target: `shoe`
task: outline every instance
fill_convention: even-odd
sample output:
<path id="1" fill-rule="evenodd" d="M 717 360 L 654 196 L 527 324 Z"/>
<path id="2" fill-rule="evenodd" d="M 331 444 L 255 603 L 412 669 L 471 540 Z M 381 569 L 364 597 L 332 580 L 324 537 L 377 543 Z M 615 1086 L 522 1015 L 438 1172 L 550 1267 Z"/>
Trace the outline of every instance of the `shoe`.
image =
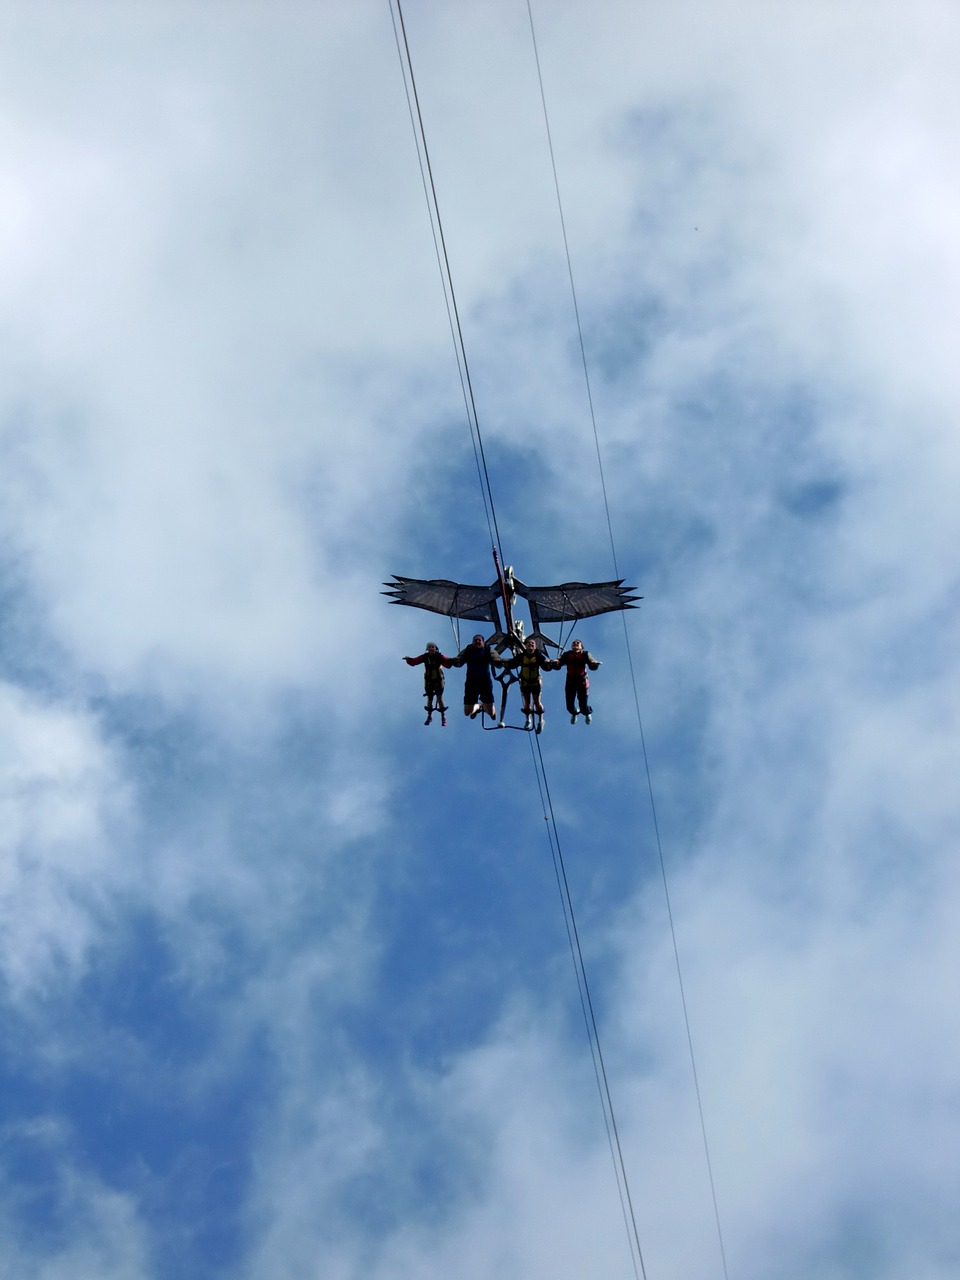
<path id="1" fill-rule="evenodd" d="M 540 716 L 537 721 L 536 728 L 536 733 L 539 734 L 543 731 L 543 716 Z"/>
<path id="2" fill-rule="evenodd" d="M 592 718 L 592 713 L 588 712 L 585 716 L 585 722 L 587 725 L 591 724 Z"/>
<path id="3" fill-rule="evenodd" d="M 571 713 L 570 720 L 571 724 L 576 724 L 578 716 L 577 713 Z"/>
<path id="4" fill-rule="evenodd" d="M 479 714 L 479 710 L 475 710 L 471 712 L 469 718 L 472 720 L 476 719 L 477 715 Z"/>
<path id="5" fill-rule="evenodd" d="M 447 720 L 445 714 L 441 714 L 441 726 L 446 728 L 447 724 Z"/>
<path id="6" fill-rule="evenodd" d="M 525 718 L 524 729 L 529 730 L 533 727 L 532 720 L 532 716 L 528 714 L 525 714 Z"/>
<path id="7" fill-rule="evenodd" d="M 424 722 L 425 725 L 428 726 L 431 724 L 432 719 L 432 715 L 428 715 Z"/>

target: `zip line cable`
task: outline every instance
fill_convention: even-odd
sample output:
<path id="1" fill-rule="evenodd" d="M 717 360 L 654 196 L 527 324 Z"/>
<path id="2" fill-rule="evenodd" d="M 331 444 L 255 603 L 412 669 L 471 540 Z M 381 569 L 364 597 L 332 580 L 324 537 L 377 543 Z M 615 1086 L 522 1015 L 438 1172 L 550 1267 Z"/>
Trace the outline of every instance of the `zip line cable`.
<path id="1" fill-rule="evenodd" d="M 455 351 L 490 539 L 500 556 L 501 563 L 505 563 L 503 555 L 493 496 L 464 342 L 463 335 L 426 139 L 414 72 L 400 0 L 390 0 L 390 11 L 404 82 L 405 92 L 416 144 L 420 170 L 429 212 L 434 244 Z"/>
<path id="2" fill-rule="evenodd" d="M 625 613 L 621 612 L 625 645 L 632 687 L 653 825 L 677 975 L 690 1062 L 723 1273 L 725 1280 L 729 1279 L 717 1194 L 711 1159 L 695 1053 L 665 862 L 660 833 L 631 647 Z M 602 457 L 579 306 L 564 214 L 531 2 L 526 0 L 532 41 L 561 229 L 592 429 L 615 576 L 620 578 L 616 547 L 604 473 Z"/>
<path id="3" fill-rule="evenodd" d="M 549 153 L 558 207 L 559 219 L 571 290 L 572 301 L 579 338 L 580 353 L 585 385 L 593 431 L 599 474 L 605 509 L 609 539 L 615 575 L 620 578 L 610 515 L 590 378 L 583 337 L 578 298 L 575 287 L 565 219 L 561 200 L 554 149 L 547 107 L 531 3 L 527 0 L 527 8 Z"/>
<path id="4" fill-rule="evenodd" d="M 592 1036 L 587 1001 L 581 969 L 577 962 L 575 921 L 571 919 L 571 911 L 563 890 L 565 877 L 550 823 L 544 781 L 537 763 L 536 750 L 532 738 L 530 742 L 531 755 L 546 827 L 546 832 L 562 907 L 569 946 L 578 986 L 582 1011 L 603 1114 L 609 1149 L 617 1177 L 617 1186 L 624 1222 L 629 1239 L 630 1231 L 623 1188 L 616 1165 L 616 1155 L 598 1059 Z M 637 1267 L 634 1261 L 634 1272 L 637 1276 Z"/>
<path id="5" fill-rule="evenodd" d="M 435 186 L 400 0 L 390 0 L 390 9 L 425 194 L 465 402 L 488 528 L 496 551 L 503 558 L 493 496 L 479 424 Z M 582 952 L 539 740 L 534 758 L 534 769 L 548 825 L 548 836 L 594 1066 L 634 1273 L 638 1280 L 647 1280 L 606 1069 Z"/>
<path id="6" fill-rule="evenodd" d="M 604 1119 L 608 1142 L 615 1172 L 619 1197 L 635 1276 L 646 1280 L 646 1272 L 611 1093 L 573 905 L 539 737 L 534 734 L 536 741 L 530 743 L 549 841 L 580 998 Z"/>

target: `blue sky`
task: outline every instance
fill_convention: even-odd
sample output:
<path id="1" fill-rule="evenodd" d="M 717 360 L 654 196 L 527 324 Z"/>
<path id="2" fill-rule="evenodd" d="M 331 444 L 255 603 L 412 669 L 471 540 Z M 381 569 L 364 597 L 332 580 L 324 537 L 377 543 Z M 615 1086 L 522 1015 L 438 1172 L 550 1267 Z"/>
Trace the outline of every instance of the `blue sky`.
<path id="1" fill-rule="evenodd" d="M 431 640 L 452 648 L 449 622 L 389 605 L 379 590 L 390 573 L 491 581 L 488 539 L 387 5 L 139 3 L 0 5 L 0 831 L 0 1272 L 31 1280 L 577 1278 L 633 1275 L 527 736 L 482 732 L 459 715 L 460 673 L 449 674 L 450 726 L 423 728 L 420 675 L 399 660 Z M 960 1262 L 958 1052 L 958 381 L 957 15 L 952 5 L 566 4 L 533 8 L 620 569 L 645 599 L 627 621 L 728 1265 L 737 1280 L 953 1280 Z M 473 6 L 411 1 L 404 7 L 506 558 L 528 584 L 614 576 L 525 6 L 512 0 Z M 592 726 L 566 724 L 560 676 L 547 676 L 544 752 L 649 1278 L 723 1276 L 622 622 L 601 617 L 580 632 L 598 658 Z"/>

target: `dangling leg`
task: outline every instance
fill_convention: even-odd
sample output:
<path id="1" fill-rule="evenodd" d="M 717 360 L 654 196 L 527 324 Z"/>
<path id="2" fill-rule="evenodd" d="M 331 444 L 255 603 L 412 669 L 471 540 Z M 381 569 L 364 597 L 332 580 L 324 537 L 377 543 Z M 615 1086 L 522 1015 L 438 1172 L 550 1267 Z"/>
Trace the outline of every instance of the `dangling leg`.
<path id="1" fill-rule="evenodd" d="M 475 719 L 480 710 L 480 694 L 475 681 L 468 677 L 465 681 L 464 692 L 464 715 L 472 719 Z"/>
<path id="2" fill-rule="evenodd" d="M 488 676 L 480 695 L 482 707 L 485 715 L 492 720 L 496 720 L 496 712 L 492 686 L 492 682 Z"/>
<path id="3" fill-rule="evenodd" d="M 581 711 L 587 724 L 591 724 L 592 710 L 588 701 L 588 694 L 589 684 L 585 678 L 578 692 L 578 699 Z"/>
<path id="4" fill-rule="evenodd" d="M 525 721 L 524 726 L 524 730 L 530 730 L 533 726 L 533 709 L 531 703 L 532 694 L 528 689 L 522 689 L 522 707 Z"/>
<path id="5" fill-rule="evenodd" d="M 565 685 L 565 698 L 567 711 L 570 716 L 571 724 L 576 724 L 578 713 L 576 707 L 577 686 L 568 680 Z"/>

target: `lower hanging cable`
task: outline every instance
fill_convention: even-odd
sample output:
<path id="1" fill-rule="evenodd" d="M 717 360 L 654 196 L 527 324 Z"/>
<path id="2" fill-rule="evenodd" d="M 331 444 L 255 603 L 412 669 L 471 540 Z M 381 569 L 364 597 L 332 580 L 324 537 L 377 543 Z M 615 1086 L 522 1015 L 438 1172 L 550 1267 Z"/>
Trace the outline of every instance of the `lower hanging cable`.
<path id="1" fill-rule="evenodd" d="M 646 1273 L 609 1082 L 601 1046 L 600 1037 L 588 980 L 554 811 L 539 738 L 532 734 L 531 750 L 562 908 L 599 1093 L 634 1273 L 638 1280 L 646 1280 Z"/>
<path id="2" fill-rule="evenodd" d="M 625 613 L 621 613 L 627 655 L 658 857 L 668 918 L 703 1146 L 712 1202 L 722 1269 L 725 1280 L 729 1278 L 717 1193 L 713 1171 L 691 1028 L 665 862 L 657 817 L 650 769 L 640 709 L 636 678 Z M 531 1 L 526 0 L 533 47 L 565 256 L 578 337 L 584 379 L 614 573 L 615 577 L 620 578 L 616 548 L 581 320 L 548 112 Z"/>

